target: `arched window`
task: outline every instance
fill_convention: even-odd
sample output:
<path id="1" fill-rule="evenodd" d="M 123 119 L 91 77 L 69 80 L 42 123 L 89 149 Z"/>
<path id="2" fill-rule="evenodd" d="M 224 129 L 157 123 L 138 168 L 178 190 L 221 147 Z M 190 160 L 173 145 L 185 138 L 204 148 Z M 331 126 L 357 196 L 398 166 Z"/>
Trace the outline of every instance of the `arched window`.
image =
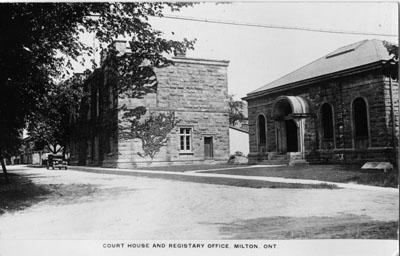
<path id="1" fill-rule="evenodd" d="M 353 101 L 353 117 L 354 133 L 354 137 L 357 138 L 367 138 L 368 136 L 368 123 L 367 104 L 366 102 L 363 98 L 359 97 Z"/>
<path id="2" fill-rule="evenodd" d="M 333 111 L 331 105 L 327 103 L 325 103 L 321 106 L 320 113 L 321 122 L 322 132 L 322 138 L 325 140 L 332 140 L 334 136 L 334 132 L 333 115 Z"/>
<path id="3" fill-rule="evenodd" d="M 259 115 L 258 118 L 258 133 L 259 145 L 265 145 L 266 143 L 266 126 L 265 117 L 263 115 Z"/>

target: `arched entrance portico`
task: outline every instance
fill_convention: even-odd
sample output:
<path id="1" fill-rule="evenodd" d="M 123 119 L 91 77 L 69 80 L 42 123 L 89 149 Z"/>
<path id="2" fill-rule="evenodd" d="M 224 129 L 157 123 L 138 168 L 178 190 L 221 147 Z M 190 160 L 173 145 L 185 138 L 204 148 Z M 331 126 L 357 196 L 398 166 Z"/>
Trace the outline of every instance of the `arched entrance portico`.
<path id="1" fill-rule="evenodd" d="M 285 154 L 289 152 L 299 152 L 304 153 L 304 128 L 305 122 L 304 117 L 310 114 L 310 108 L 308 102 L 304 98 L 297 96 L 281 96 L 276 99 L 274 103 L 273 112 L 273 118 L 275 121 L 276 136 L 276 140 L 277 150 L 278 154 Z"/>

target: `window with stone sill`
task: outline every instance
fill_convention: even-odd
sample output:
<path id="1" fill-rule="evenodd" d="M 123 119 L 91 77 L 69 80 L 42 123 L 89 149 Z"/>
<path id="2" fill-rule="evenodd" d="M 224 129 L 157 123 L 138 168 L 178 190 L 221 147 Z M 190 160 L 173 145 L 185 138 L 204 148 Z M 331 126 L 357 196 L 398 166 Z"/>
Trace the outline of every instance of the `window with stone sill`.
<path id="1" fill-rule="evenodd" d="M 265 115 L 260 114 L 258 117 L 258 137 L 259 145 L 266 145 L 266 120 L 264 116 Z"/>
<path id="2" fill-rule="evenodd" d="M 87 142 L 87 156 L 88 158 L 91 157 L 92 147 L 91 142 L 89 139 Z"/>
<path id="3" fill-rule="evenodd" d="M 107 152 L 108 155 L 112 155 L 113 153 L 113 143 L 114 143 L 113 139 L 109 133 L 108 137 Z"/>
<path id="4" fill-rule="evenodd" d="M 76 147 L 74 142 L 72 141 L 71 140 L 70 147 L 70 154 L 71 158 L 75 158 L 75 154 L 76 150 L 75 147 Z"/>
<path id="5" fill-rule="evenodd" d="M 87 120 L 90 120 L 91 118 L 91 103 L 90 101 L 91 99 L 90 95 L 87 99 L 88 106 L 87 111 Z"/>
<path id="6" fill-rule="evenodd" d="M 180 127 L 179 130 L 179 137 L 180 147 L 179 147 L 181 155 L 182 154 L 191 154 L 192 152 L 192 130 L 194 130 L 190 127 Z"/>
<path id="7" fill-rule="evenodd" d="M 357 139 L 367 139 L 368 137 L 368 119 L 367 106 L 366 102 L 363 98 L 359 97 L 353 101 L 353 116 L 354 134 L 354 138 Z"/>
<path id="8" fill-rule="evenodd" d="M 320 115 L 321 119 L 321 127 L 322 139 L 325 141 L 333 141 L 334 133 L 333 113 L 333 111 L 331 105 L 327 103 L 324 103 L 321 107 L 321 111 Z"/>
<path id="9" fill-rule="evenodd" d="M 100 101 L 99 96 L 99 90 L 97 90 L 95 95 L 96 99 L 95 97 L 96 107 L 96 117 L 99 117 L 99 111 L 100 113 L 99 109 L 100 111 L 99 106 L 100 104 L 99 99 Z"/>
<path id="10" fill-rule="evenodd" d="M 109 96 L 109 107 L 111 110 L 114 106 L 114 94 L 112 86 L 110 85 L 108 88 L 109 94 L 108 92 Z"/>

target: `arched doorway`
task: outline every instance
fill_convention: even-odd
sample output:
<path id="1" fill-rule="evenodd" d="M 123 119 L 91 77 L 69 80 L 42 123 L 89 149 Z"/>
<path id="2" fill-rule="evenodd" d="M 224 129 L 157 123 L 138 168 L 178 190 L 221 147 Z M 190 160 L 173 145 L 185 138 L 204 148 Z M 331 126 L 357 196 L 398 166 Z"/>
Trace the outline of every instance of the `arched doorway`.
<path id="1" fill-rule="evenodd" d="M 292 119 L 288 120 L 285 120 L 286 130 L 286 138 L 287 148 L 287 152 L 299 152 L 298 143 L 298 128 L 296 124 Z"/>
<path id="2" fill-rule="evenodd" d="M 304 152 L 304 117 L 308 115 L 310 111 L 309 106 L 306 100 L 300 97 L 296 96 L 281 96 L 276 99 L 274 104 L 273 113 L 273 117 L 275 121 L 276 133 L 276 138 L 277 152 L 280 154 L 285 154 L 289 152 Z"/>

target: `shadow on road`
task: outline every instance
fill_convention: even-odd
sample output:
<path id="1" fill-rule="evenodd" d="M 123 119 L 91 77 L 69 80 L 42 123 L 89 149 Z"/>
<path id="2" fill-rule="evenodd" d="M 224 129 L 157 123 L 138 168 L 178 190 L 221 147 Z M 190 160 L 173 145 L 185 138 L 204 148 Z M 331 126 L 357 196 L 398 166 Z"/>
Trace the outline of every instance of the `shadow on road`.
<path id="1" fill-rule="evenodd" d="M 397 240 L 397 233 L 398 223 L 394 221 L 376 221 L 367 216 L 361 216 L 350 214 L 345 214 L 333 217 L 287 217 L 279 216 L 267 218 L 262 218 L 243 220 L 239 220 L 231 223 L 223 224 L 219 224 L 221 233 L 233 239 L 272 239 L 276 240 L 283 239 L 388 239 Z"/>

